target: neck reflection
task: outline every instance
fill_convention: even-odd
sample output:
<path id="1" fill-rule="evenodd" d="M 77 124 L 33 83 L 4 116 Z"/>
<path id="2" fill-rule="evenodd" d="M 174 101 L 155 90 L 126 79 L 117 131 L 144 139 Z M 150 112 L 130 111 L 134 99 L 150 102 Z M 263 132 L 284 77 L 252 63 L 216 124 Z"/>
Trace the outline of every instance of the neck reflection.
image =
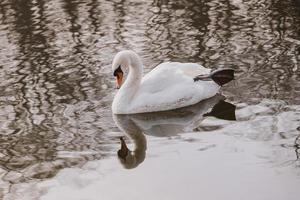
<path id="1" fill-rule="evenodd" d="M 120 161 L 124 168 L 129 169 L 135 168 L 136 167 L 141 163 L 144 161 L 146 153 L 147 145 L 147 141 L 145 136 L 139 126 L 137 126 L 133 120 L 132 120 L 130 115 L 113 115 L 113 118 L 115 122 L 121 131 L 123 131 L 134 143 L 134 150 L 132 151 L 128 148 L 126 143 L 123 137 L 120 138 L 121 142 L 121 147 L 119 151 L 118 152 L 118 157 Z"/>

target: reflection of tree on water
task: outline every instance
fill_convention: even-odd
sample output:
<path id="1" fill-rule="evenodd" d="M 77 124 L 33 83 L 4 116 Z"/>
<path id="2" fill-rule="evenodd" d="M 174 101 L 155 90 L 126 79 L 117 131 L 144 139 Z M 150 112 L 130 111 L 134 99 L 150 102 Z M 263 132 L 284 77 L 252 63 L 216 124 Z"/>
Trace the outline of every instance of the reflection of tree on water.
<path id="1" fill-rule="evenodd" d="M 202 61 L 199 55 L 203 52 L 204 48 L 202 44 L 208 30 L 208 24 L 209 20 L 207 14 L 209 7 L 204 1 L 162 1 L 158 0 L 153 2 L 149 10 L 152 14 L 147 21 L 147 26 L 146 35 L 149 39 L 150 44 L 146 47 L 161 59 L 170 59 L 174 61 L 178 60 L 189 59 L 185 61 L 196 62 Z M 158 48 L 161 51 L 157 51 Z M 174 54 L 176 51 L 176 57 Z"/>
<path id="2" fill-rule="evenodd" d="M 49 15 L 45 14 L 45 2 L 20 1 L 8 4 L 8 10 L 14 14 L 9 16 L 13 24 L 4 18 L 1 23 L 7 23 L 10 31 L 9 37 L 18 47 L 18 54 L 14 55 L 14 60 L 18 61 L 13 73 L 6 75 L 15 82 L 8 86 L 10 93 L 2 92 L 0 96 L 7 97 L 15 100 L 4 102 L 8 109 L 13 108 L 8 115 L 13 116 L 0 139 L 0 150 L 1 154 L 0 165 L 7 173 L 2 174 L 2 180 L 12 183 L 26 182 L 31 179 L 41 179 L 53 177 L 61 168 L 82 165 L 88 161 L 102 158 L 107 153 L 107 148 L 102 144 L 105 140 L 101 134 L 103 129 L 94 129 L 92 134 L 88 131 L 80 129 L 90 122 L 90 126 L 98 127 L 100 118 L 94 113 L 95 118 L 83 121 L 78 115 L 82 114 L 72 108 L 66 117 L 63 109 L 69 105 L 77 104 L 79 108 L 83 107 L 87 110 L 94 103 L 87 101 L 89 105 L 80 106 L 80 102 L 90 97 L 85 94 L 85 87 L 80 80 L 84 80 L 87 69 L 84 62 L 89 59 L 81 55 L 84 50 L 80 38 L 80 30 L 76 28 L 76 20 L 79 13 L 75 12 L 77 4 L 69 6 L 71 10 L 67 11 L 71 16 L 71 33 L 75 33 L 73 44 L 75 50 L 72 57 L 81 57 L 79 64 L 74 60 L 68 62 L 69 66 L 65 66 L 63 59 L 53 42 L 57 39 L 47 24 Z M 64 73 L 65 69 L 79 71 L 79 73 L 73 74 Z M 0 11 L 5 12 L 5 8 Z M 76 115 L 71 114 L 76 111 Z"/>
<path id="3" fill-rule="evenodd" d="M 300 160 L 300 134 L 296 137 L 295 141 L 295 145 L 294 143 L 296 155 L 297 160 Z M 300 130 L 300 126 L 298 129 Z"/>
<path id="4" fill-rule="evenodd" d="M 125 2 L 126 1 L 122 0 L 118 2 L 113 2 L 113 9 L 116 15 L 117 16 L 118 16 L 115 20 L 115 25 L 114 36 L 115 38 L 123 48 L 127 46 L 127 45 L 124 39 L 123 34 L 128 31 L 125 26 L 124 24 L 125 22 L 126 11 L 124 10 L 128 7 L 125 6 Z"/>
<path id="5" fill-rule="evenodd" d="M 18 178 L 14 177 L 13 182 L 24 181 L 28 178 L 40 178 L 53 176 L 56 172 L 43 169 L 38 170 L 37 167 L 43 168 L 37 161 L 43 161 L 45 164 L 56 156 L 56 145 L 55 140 L 57 137 L 57 133 L 47 127 L 46 118 L 50 118 L 54 114 L 49 108 L 53 105 L 48 94 L 46 81 L 47 77 L 46 71 L 50 70 L 52 66 L 49 63 L 48 42 L 44 34 L 49 31 L 45 28 L 44 19 L 44 3 L 39 1 L 36 5 L 28 1 L 24 1 L 17 3 L 12 3 L 11 8 L 15 14 L 14 26 L 12 29 L 17 37 L 17 41 L 19 48 L 19 53 L 16 58 L 19 62 L 16 71 L 17 76 L 11 76 L 15 79 L 14 90 L 16 99 L 14 108 L 15 118 L 10 124 L 10 128 L 16 131 L 12 134 L 1 137 L 1 145 L 2 153 L 7 156 L 1 157 L 1 166 L 9 172 L 18 171 L 22 176 Z M 7 174 L 2 180 L 8 179 L 11 175 Z M 38 12 L 31 11 L 32 6 L 36 8 Z M 34 172 L 36 169 L 38 172 Z"/>
<path id="6" fill-rule="evenodd" d="M 300 22 L 297 16 L 297 9 L 291 6 L 291 1 L 271 1 L 247 2 L 238 3 L 234 1 L 223 0 L 221 1 L 214 0 L 210 1 L 153 1 L 150 11 L 152 16 L 148 17 L 146 33 L 147 38 L 150 38 L 150 42 L 147 48 L 153 53 L 155 59 L 159 58 L 162 60 L 170 59 L 200 62 L 206 66 L 214 68 L 221 66 L 236 66 L 240 72 L 244 72 L 243 78 L 235 80 L 239 88 L 225 89 L 233 94 L 236 90 L 240 91 L 236 99 L 246 102 L 254 97 L 259 98 L 284 98 L 291 96 L 289 100 L 293 102 L 299 101 L 299 91 L 295 88 L 297 80 L 295 76 L 295 70 L 299 72 L 299 67 L 295 67 L 299 64 L 299 44 L 299 27 Z M 253 86 L 249 91 L 249 85 Z M 256 84 L 251 83 L 255 80 Z"/>
<path id="7" fill-rule="evenodd" d="M 101 4 L 100 3 L 98 0 L 91 0 L 90 4 L 89 2 L 90 9 L 88 10 L 89 14 L 89 16 L 91 23 L 93 27 L 93 33 L 99 34 L 99 36 L 103 36 L 105 34 L 99 30 L 101 21 L 103 20 L 103 18 L 102 14 L 104 13 L 99 12 L 99 8 Z"/>

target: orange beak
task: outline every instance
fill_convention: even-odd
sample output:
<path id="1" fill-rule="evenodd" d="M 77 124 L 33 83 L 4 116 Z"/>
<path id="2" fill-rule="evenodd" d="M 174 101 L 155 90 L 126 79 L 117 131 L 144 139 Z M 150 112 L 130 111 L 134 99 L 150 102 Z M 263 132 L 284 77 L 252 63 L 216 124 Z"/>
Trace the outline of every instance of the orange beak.
<path id="1" fill-rule="evenodd" d="M 121 87 L 123 79 L 123 73 L 121 72 L 117 72 L 116 79 L 116 86 L 118 90 L 120 87 Z"/>

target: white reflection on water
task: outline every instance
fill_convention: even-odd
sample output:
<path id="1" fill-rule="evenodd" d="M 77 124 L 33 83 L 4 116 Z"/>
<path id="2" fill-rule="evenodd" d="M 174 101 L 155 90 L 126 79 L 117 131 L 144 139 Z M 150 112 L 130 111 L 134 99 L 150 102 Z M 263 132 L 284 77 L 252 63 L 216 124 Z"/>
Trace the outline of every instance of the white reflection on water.
<path id="1" fill-rule="evenodd" d="M 151 113 L 124 115 L 114 115 L 114 120 L 119 129 L 128 135 L 135 144 L 135 149 L 133 152 L 128 149 L 126 143 L 122 137 L 121 140 L 121 148 L 118 152 L 118 156 L 124 167 L 129 169 L 137 167 L 140 163 L 144 161 L 147 147 L 147 142 L 144 134 L 161 137 L 169 137 L 178 135 L 187 132 L 191 132 L 198 127 L 205 116 L 213 116 L 224 119 L 231 120 L 235 120 L 235 106 L 222 100 L 226 98 L 220 94 L 213 97 L 198 103 L 198 104 L 175 110 Z"/>

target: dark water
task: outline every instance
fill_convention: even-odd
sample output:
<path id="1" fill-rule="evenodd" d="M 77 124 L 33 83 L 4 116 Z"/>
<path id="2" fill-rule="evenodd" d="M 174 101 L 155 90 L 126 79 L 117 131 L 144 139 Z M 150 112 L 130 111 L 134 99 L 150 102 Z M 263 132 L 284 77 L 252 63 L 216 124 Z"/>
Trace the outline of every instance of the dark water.
<path id="1" fill-rule="evenodd" d="M 281 187 L 280 183 L 272 185 L 272 180 L 282 180 L 283 189 L 277 199 L 299 199 L 300 190 L 294 190 L 300 179 L 300 138 L 300 2 L 296 0 L 257 0 L 253 1 L 237 0 L 151 1 L 125 0 L 113 1 L 91 0 L 1 0 L 0 5 L 0 176 L 0 199 L 94 199 L 96 196 L 83 196 L 98 189 L 91 189 L 78 194 L 76 198 L 55 196 L 57 186 L 59 194 L 59 184 L 51 184 L 44 186 L 35 186 L 44 182 L 61 180 L 65 172 L 67 177 L 78 177 L 63 184 L 75 183 L 85 185 L 78 175 L 87 166 L 97 163 L 106 169 L 87 168 L 88 173 L 96 171 L 103 174 L 110 174 L 110 169 L 122 174 L 131 173 L 133 180 L 141 180 L 145 173 L 159 176 L 162 171 L 152 171 L 146 166 L 156 166 L 157 160 L 166 172 L 172 163 L 167 155 L 171 152 L 182 152 L 182 160 L 195 160 L 194 147 L 204 155 L 211 158 L 220 154 L 224 160 L 227 155 L 240 155 L 235 158 L 228 158 L 238 169 L 242 169 L 252 162 L 249 176 L 258 178 L 247 184 L 259 185 L 261 176 L 266 177 L 261 183 L 269 183 L 270 187 L 257 193 L 268 193 Z M 178 128 L 178 118 L 172 124 L 170 115 L 164 118 L 164 123 L 170 123 L 167 129 L 152 129 L 148 135 L 129 136 L 125 142 L 130 143 L 130 137 L 134 140 L 137 147 L 142 140 L 142 158 L 130 167 L 134 170 L 119 172 L 124 165 L 114 163 L 120 144 L 119 136 L 125 135 L 115 123 L 111 113 L 110 107 L 115 91 L 111 68 L 112 57 L 119 51 L 124 49 L 133 49 L 141 56 L 147 72 L 158 64 L 165 61 L 196 62 L 210 68 L 231 67 L 236 70 L 237 79 L 223 88 L 222 92 L 228 102 L 236 106 L 236 121 L 228 121 L 206 116 L 201 124 L 199 120 L 192 126 L 188 123 L 183 123 Z M 181 199 L 188 196 L 185 192 L 181 192 L 175 197 L 170 194 L 188 183 L 196 183 L 192 179 L 195 173 L 182 183 L 164 190 L 169 196 L 162 193 L 152 193 L 152 199 Z M 104 199 L 126 199 L 127 190 L 122 191 L 124 196 L 109 195 L 120 186 L 115 182 L 110 185 L 93 184 L 100 190 L 106 187 L 108 195 Z M 220 166 L 216 171 L 225 176 L 227 168 L 207 158 L 203 171 L 213 166 Z M 187 173 L 182 167 L 164 178 L 170 179 Z M 241 199 L 245 186 L 235 195 L 222 197 Z M 189 186 L 191 195 L 198 195 L 196 186 Z M 256 158 L 243 159 L 245 154 L 233 153 L 242 151 Z M 248 199 L 268 199 L 270 196 L 253 196 Z M 239 180 L 240 174 L 237 170 L 231 182 Z M 204 180 L 204 184 L 219 180 L 212 177 Z M 213 193 L 217 186 L 211 186 L 204 190 Z M 146 117 L 142 123 L 149 126 L 151 120 Z M 73 190 L 64 189 L 65 195 L 72 194 Z M 196 170 L 191 167 L 199 165 L 190 163 L 190 173 Z M 267 171 L 259 171 L 262 162 L 267 164 L 262 167 Z M 216 154 L 211 154 L 206 150 L 213 148 Z M 207 194 L 204 199 L 215 199 Z M 196 132 L 187 134 L 180 134 L 180 132 Z M 160 138 L 158 133 L 166 133 Z M 176 134 L 167 135 L 168 131 Z M 82 178 L 95 175 L 88 174 Z M 231 153 L 225 153 L 232 148 Z M 264 172 L 274 172 L 269 175 Z M 131 197 L 127 199 L 141 199 Z"/>

